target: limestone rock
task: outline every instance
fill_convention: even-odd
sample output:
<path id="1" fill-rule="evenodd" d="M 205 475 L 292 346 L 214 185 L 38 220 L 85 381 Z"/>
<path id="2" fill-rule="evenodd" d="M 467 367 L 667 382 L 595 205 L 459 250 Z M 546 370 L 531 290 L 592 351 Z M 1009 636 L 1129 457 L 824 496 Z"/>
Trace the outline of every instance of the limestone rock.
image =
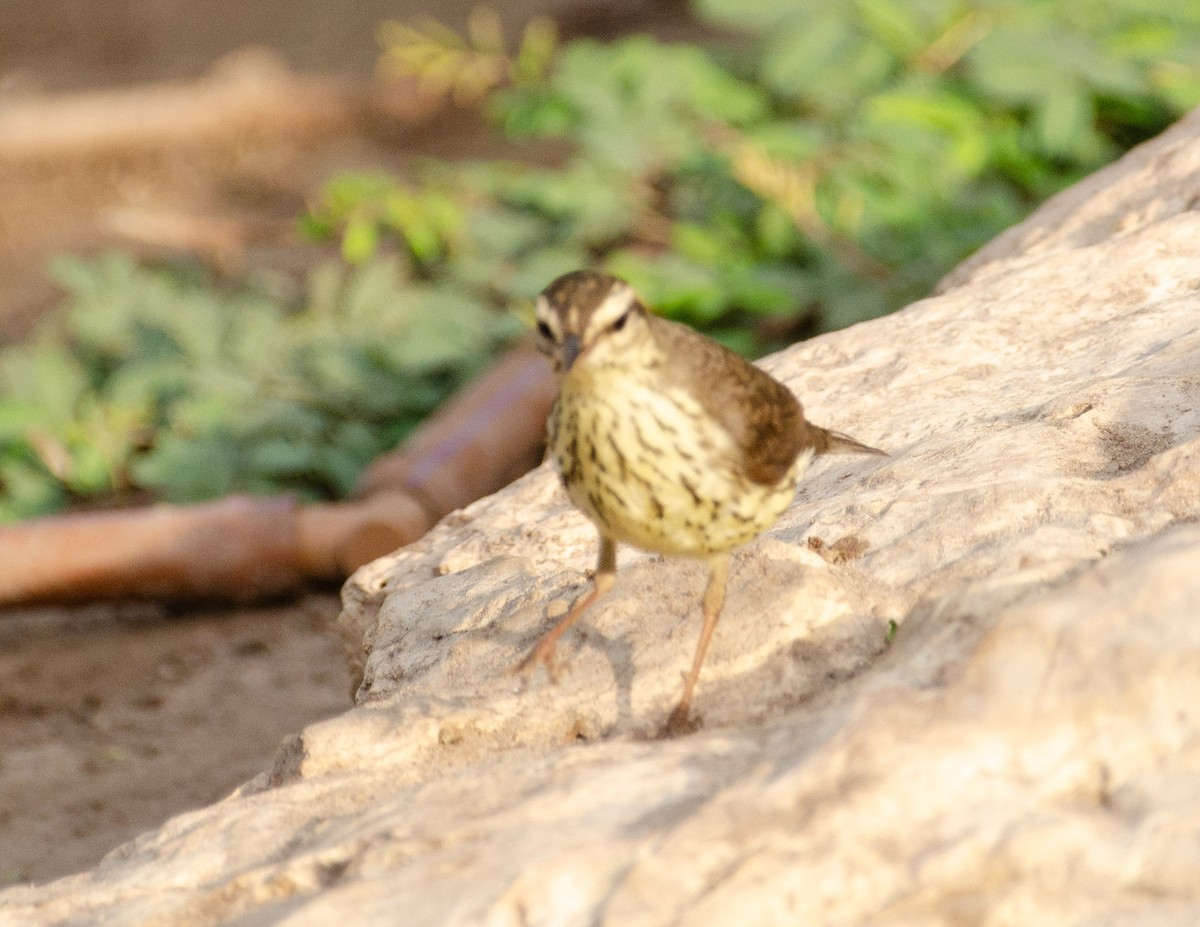
<path id="1" fill-rule="evenodd" d="M 563 640 L 568 669 L 555 687 L 539 677 L 522 692 L 509 670 L 585 582 L 595 538 L 545 467 L 445 521 L 416 545 L 361 569 L 344 590 L 345 625 L 365 631 L 369 646 L 358 708 L 290 738 L 271 769 L 219 804 L 171 820 L 77 877 L 0 893 L 0 924 L 454 925 L 583 924 L 1059 925 L 1200 924 L 1200 263 L 1200 113 L 1063 195 L 948 278 L 941 294 L 894 315 L 797 346 L 767 363 L 800 394 L 812 419 L 891 451 L 890 459 L 838 458 L 817 463 L 776 529 L 735 556 L 727 604 L 696 697 L 704 729 L 671 742 L 649 738 L 671 706 L 698 633 L 702 568 L 625 551 L 615 591 Z"/>

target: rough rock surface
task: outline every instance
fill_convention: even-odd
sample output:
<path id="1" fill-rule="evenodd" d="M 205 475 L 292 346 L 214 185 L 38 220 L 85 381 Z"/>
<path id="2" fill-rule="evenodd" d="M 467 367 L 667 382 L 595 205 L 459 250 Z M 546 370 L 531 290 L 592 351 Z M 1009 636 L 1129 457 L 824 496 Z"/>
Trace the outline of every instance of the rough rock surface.
<path id="1" fill-rule="evenodd" d="M 698 631 L 702 569 L 623 551 L 617 588 L 563 642 L 569 669 L 556 687 L 539 677 L 522 693 L 508 671 L 565 602 L 583 590 L 595 540 L 545 468 L 441 524 L 416 546 L 362 569 L 344 591 L 346 624 L 366 629 L 371 647 L 357 709 L 301 732 L 282 747 L 274 768 L 215 806 L 176 818 L 114 852 L 90 873 L 0 894 L 0 924 L 481 924 L 1192 925 L 1200 922 L 1200 343 L 1200 113 L 1165 135 L 1058 198 L 948 279 L 943 293 L 896 315 L 794 347 L 769 363 L 804 398 L 810 417 L 892 451 L 891 459 L 839 458 L 818 463 L 777 528 L 736 556 L 727 603 L 697 694 L 702 731 L 670 742 L 650 739 L 674 700 Z"/>

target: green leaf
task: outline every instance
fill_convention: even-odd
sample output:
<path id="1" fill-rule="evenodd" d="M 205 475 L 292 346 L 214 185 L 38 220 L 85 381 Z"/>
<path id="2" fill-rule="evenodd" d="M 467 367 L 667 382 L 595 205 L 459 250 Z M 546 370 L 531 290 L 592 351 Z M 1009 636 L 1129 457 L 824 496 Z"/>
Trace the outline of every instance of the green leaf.
<path id="1" fill-rule="evenodd" d="M 46 336 L 37 336 L 33 342 L 22 349 L 10 349 L 0 356 L 0 381 L 7 397 L 36 404 L 42 409 L 47 420 L 56 422 L 69 421 L 73 416 L 80 398 L 89 387 L 88 377 L 79 359 L 65 346 Z"/>
<path id="2" fill-rule="evenodd" d="M 1033 127 L 1041 148 L 1050 154 L 1061 157 L 1069 157 L 1077 153 L 1087 156 L 1087 141 L 1090 137 L 1093 115 L 1091 100 L 1080 88 L 1065 84 L 1040 100 L 1034 112 Z"/>
<path id="3" fill-rule="evenodd" d="M 0 460 L 0 522 L 9 522 L 49 514 L 61 508 L 66 503 L 66 497 L 59 483 L 43 469 L 21 460 Z"/>
<path id="4" fill-rule="evenodd" d="M 811 17 L 797 18 L 770 35 L 764 43 L 761 73 L 765 85 L 785 98 L 808 101 L 820 109 L 831 111 L 847 107 L 872 90 L 879 89 L 899 64 L 893 54 L 877 40 L 863 35 L 852 20 L 831 9 Z"/>
<path id="5" fill-rule="evenodd" d="M 239 476 L 242 472 L 241 449 L 228 433 L 217 432 L 200 437 L 184 437 L 165 433 L 152 450 L 131 463 L 131 474 L 138 485 L 153 490 L 169 501 L 190 502 L 215 498 L 227 494 L 239 485 Z"/>
<path id="6" fill-rule="evenodd" d="M 494 95 L 490 102 L 489 113 L 492 119 L 497 122 L 507 136 L 514 139 L 529 137 L 565 137 L 578 126 L 581 118 L 577 109 L 565 95 L 547 87 L 512 87 Z"/>
<path id="7" fill-rule="evenodd" d="M 342 238 L 342 254 L 347 261 L 353 264 L 362 264 L 377 253 L 380 242 L 379 226 L 370 218 L 361 216 L 352 219 L 347 223 Z"/>
<path id="8" fill-rule="evenodd" d="M 969 52 L 966 59 L 971 78 L 984 94 L 999 102 L 1010 105 L 1026 105 L 1035 103 L 1071 75 L 1061 59 L 1053 38 L 1036 29 L 1009 28 L 993 30 Z"/>
<path id="9" fill-rule="evenodd" d="M 21 440 L 31 427 L 44 424 L 44 414 L 41 406 L 37 402 L 0 398 L 0 443 Z"/>
<path id="10" fill-rule="evenodd" d="M 317 469 L 320 457 L 318 448 L 311 442 L 280 437 L 274 437 L 259 441 L 249 448 L 246 458 L 246 465 L 261 476 L 286 477 L 311 473 Z"/>
<path id="11" fill-rule="evenodd" d="M 927 46 L 933 37 L 925 29 L 918 15 L 919 6 L 891 0 L 857 0 L 856 4 L 858 12 L 865 27 L 871 35 L 898 57 L 909 58 L 917 55 Z"/>
<path id="12" fill-rule="evenodd" d="M 393 364 L 414 370 L 432 371 L 464 363 L 472 356 L 478 356 L 483 346 L 488 310 L 478 301 L 451 291 L 440 290 L 423 293 L 427 310 L 415 314 L 403 340 L 386 345 L 386 355 Z"/>

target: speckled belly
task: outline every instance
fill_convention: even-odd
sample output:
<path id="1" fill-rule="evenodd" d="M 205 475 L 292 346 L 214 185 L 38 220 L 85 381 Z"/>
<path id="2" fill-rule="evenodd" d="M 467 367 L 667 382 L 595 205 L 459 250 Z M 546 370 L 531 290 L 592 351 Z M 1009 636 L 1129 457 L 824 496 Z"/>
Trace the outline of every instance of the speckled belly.
<path id="1" fill-rule="evenodd" d="M 740 457 L 728 434 L 704 415 L 698 404 L 687 394 L 657 390 L 626 377 L 599 402 L 594 390 L 584 402 L 571 393 L 571 381 L 566 382 L 551 419 L 550 449 L 572 500 L 604 533 L 618 541 L 665 554 L 699 556 L 725 551 L 745 543 L 772 526 L 793 499 L 796 483 L 811 459 L 811 452 L 802 455 L 781 482 L 766 487 L 748 480 L 738 471 Z"/>

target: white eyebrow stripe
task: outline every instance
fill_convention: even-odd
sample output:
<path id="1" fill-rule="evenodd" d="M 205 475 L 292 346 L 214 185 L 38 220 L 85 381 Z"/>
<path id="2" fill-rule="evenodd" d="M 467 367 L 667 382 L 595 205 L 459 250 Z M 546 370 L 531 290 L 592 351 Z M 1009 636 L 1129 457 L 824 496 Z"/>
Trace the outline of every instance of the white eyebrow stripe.
<path id="1" fill-rule="evenodd" d="M 591 316 L 589 330 L 593 332 L 604 330 L 610 326 L 628 311 L 634 302 L 635 296 L 633 289 L 627 285 L 621 284 L 614 287 L 611 293 L 596 307 Z"/>
<path id="2" fill-rule="evenodd" d="M 557 340 L 561 335 L 561 324 L 557 313 L 553 311 L 547 299 L 543 296 L 539 296 L 536 302 L 535 311 L 535 316 L 538 321 L 546 324 Z"/>

